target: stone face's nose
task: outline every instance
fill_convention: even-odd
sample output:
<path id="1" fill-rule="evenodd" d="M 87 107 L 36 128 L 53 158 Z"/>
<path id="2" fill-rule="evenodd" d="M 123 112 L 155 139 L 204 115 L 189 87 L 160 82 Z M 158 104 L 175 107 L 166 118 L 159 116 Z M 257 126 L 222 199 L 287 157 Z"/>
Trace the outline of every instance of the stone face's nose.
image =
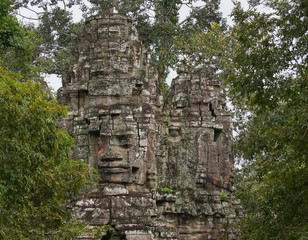
<path id="1" fill-rule="evenodd" d="M 104 148 L 106 149 L 102 148 L 98 155 L 99 159 L 98 163 L 98 167 L 102 183 L 128 183 L 130 178 L 130 167 L 128 163 L 127 162 L 123 162 L 123 157 L 120 153 L 116 151 L 116 146 L 108 145 Z"/>
<path id="2" fill-rule="evenodd" d="M 120 153 L 115 152 L 115 151 L 111 146 L 107 146 L 107 149 L 99 156 L 99 160 L 102 161 L 118 161 L 123 159 L 123 158 Z"/>

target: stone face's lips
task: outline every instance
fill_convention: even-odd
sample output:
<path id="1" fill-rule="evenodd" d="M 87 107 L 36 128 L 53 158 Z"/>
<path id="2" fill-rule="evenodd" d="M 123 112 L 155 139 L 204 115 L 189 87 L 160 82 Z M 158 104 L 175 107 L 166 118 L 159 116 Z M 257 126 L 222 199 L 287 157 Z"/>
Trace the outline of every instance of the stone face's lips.
<path id="1" fill-rule="evenodd" d="M 110 168 L 102 168 L 100 169 L 102 173 L 108 173 L 112 174 L 119 173 L 124 173 L 129 171 L 129 169 L 125 168 L 117 168 L 114 167 Z"/>
<path id="2" fill-rule="evenodd" d="M 101 168 L 123 168 L 127 169 L 130 168 L 129 164 L 127 163 L 116 161 L 113 161 L 109 162 L 101 162 L 97 165 Z"/>
<path id="3" fill-rule="evenodd" d="M 113 161 L 122 160 L 122 157 L 120 156 L 114 156 L 110 157 L 110 156 L 101 155 L 100 157 L 100 161 Z"/>

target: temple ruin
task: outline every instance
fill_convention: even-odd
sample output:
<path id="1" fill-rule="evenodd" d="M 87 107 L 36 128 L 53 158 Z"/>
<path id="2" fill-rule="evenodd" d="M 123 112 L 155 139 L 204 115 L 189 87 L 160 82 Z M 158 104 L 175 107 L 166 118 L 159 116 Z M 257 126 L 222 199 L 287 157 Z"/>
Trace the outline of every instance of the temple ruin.
<path id="1" fill-rule="evenodd" d="M 242 211 L 238 201 L 232 195 L 233 163 L 231 117 L 225 109 L 225 99 L 220 90 L 219 83 L 210 69 L 206 69 L 190 72 L 180 69 L 177 78 L 173 80 L 167 95 L 162 96 L 159 86 L 156 66 L 151 63 L 151 51 L 143 45 L 130 18 L 120 14 L 95 15 L 87 19 L 85 32 L 81 36 L 75 46 L 69 67 L 63 75 L 63 87 L 58 90 L 58 103 L 70 106 L 68 117 L 60 121 L 60 127 L 68 131 L 75 139 L 76 146 L 73 151 L 72 158 L 78 161 L 84 161 L 97 170 L 100 177 L 98 184 L 78 199 L 73 206 L 77 219 L 87 224 L 90 232 L 82 235 L 79 239 L 113 239 L 142 240 L 175 239 L 182 240 L 237 239 L 237 235 L 231 226 L 240 216 Z"/>

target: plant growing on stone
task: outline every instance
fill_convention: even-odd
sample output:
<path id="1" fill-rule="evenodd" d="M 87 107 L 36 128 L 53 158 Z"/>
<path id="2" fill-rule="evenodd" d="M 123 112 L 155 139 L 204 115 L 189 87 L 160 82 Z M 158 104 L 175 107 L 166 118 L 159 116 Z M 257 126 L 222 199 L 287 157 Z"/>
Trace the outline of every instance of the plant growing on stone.
<path id="1" fill-rule="evenodd" d="M 223 200 L 228 200 L 229 198 L 229 197 L 225 192 L 221 192 L 221 194 L 220 199 Z"/>
<path id="2" fill-rule="evenodd" d="M 164 121 L 163 121 L 166 126 L 169 126 L 170 121 L 169 120 L 167 117 Z"/>
<path id="3" fill-rule="evenodd" d="M 172 189 L 165 187 L 166 188 L 162 188 L 161 190 L 163 193 L 170 194 L 174 192 Z"/>
<path id="4" fill-rule="evenodd" d="M 110 224 L 106 224 L 108 225 L 105 225 L 101 227 L 99 227 L 96 229 L 94 230 L 97 232 L 94 237 L 98 239 L 115 239 L 115 240 L 119 238 L 115 237 L 114 236 L 113 234 L 115 230 Z M 106 235 L 102 237 L 102 233 L 100 232 L 105 232 L 105 235 L 107 232 L 107 235 Z"/>
<path id="5" fill-rule="evenodd" d="M 109 225 L 104 225 L 103 227 L 103 231 L 111 234 L 114 232 L 114 228 L 110 225 L 108 224 Z"/>

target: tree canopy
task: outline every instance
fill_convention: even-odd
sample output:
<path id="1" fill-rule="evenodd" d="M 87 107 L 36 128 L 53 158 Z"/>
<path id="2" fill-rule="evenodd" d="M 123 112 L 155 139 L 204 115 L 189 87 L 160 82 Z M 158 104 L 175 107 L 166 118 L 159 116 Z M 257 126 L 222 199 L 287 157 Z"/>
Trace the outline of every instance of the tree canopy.
<path id="1" fill-rule="evenodd" d="M 0 239 L 71 239 L 78 235 L 82 229 L 80 224 L 74 220 L 74 216 L 68 206 L 75 196 L 86 186 L 92 182 L 87 165 L 81 162 L 75 162 L 69 158 L 69 153 L 73 145 L 73 140 L 68 133 L 57 128 L 58 119 L 64 117 L 67 109 L 58 105 L 44 84 L 38 81 L 37 69 L 35 61 L 35 45 L 31 41 L 37 39 L 32 28 L 28 28 L 21 25 L 14 16 L 13 11 L 14 1 L 4 0 L 0 4 L 0 121 Z"/>
<path id="2" fill-rule="evenodd" d="M 242 239 L 308 239 L 308 169 L 307 165 L 308 157 L 308 80 L 307 57 L 308 43 L 307 34 L 308 30 L 307 1 L 291 0 L 276 0 L 274 1 L 262 1 L 267 9 L 262 12 L 258 11 L 259 1 L 251 1 L 251 7 L 245 11 L 239 3 L 233 11 L 234 26 L 231 31 L 229 36 L 232 40 L 232 47 L 228 59 L 226 82 L 229 96 L 236 110 L 239 134 L 236 138 L 236 149 L 237 157 L 243 162 L 243 167 L 240 171 L 240 181 L 237 192 L 249 214 L 241 224 Z"/>
<path id="3" fill-rule="evenodd" d="M 57 120 L 65 115 L 66 108 L 58 105 L 55 100 L 50 100 L 50 96 L 39 83 L 21 81 L 22 77 L 1 67 L 0 72 L 0 176 L 0 239 L 69 239 L 79 232 L 78 225 L 74 220 L 72 213 L 67 206 L 72 198 L 89 182 L 87 166 L 83 163 L 74 161 L 69 158 L 69 152 L 73 145 L 73 139 L 64 131 L 57 129 Z"/>
<path id="4" fill-rule="evenodd" d="M 211 24 L 215 22 L 221 25 L 223 30 L 226 28 L 226 24 L 219 9 L 220 4 L 220 0 L 204 0 L 200 1 L 194 0 L 135 0 L 131 1 L 125 0 L 120 0 L 116 1 L 112 0 L 66 1 L 66 0 L 46 2 L 47 1 L 24 0 L 16 3 L 14 8 L 30 8 L 34 6 L 38 7 L 42 11 L 36 12 L 38 21 L 37 35 L 41 41 L 37 46 L 37 52 L 40 56 L 36 60 L 43 72 L 61 74 L 67 63 L 69 58 L 69 49 L 77 35 L 83 30 L 83 19 L 78 23 L 74 23 L 72 17 L 72 6 L 78 6 L 82 9 L 84 17 L 99 12 L 105 11 L 105 14 L 109 12 L 111 7 L 115 7 L 118 12 L 127 14 L 132 17 L 140 35 L 145 43 L 153 49 L 153 62 L 157 63 L 161 82 L 165 79 L 168 71 L 168 67 L 176 65 L 176 60 L 179 59 L 178 52 L 183 51 L 182 47 L 174 51 L 176 43 L 180 39 L 188 40 L 193 32 L 197 32 L 204 31 L 208 32 L 211 28 Z M 180 22 L 179 17 L 180 9 L 184 6 L 190 10 L 190 14 L 184 21 Z M 197 7 L 193 4 L 197 2 L 202 3 L 202 7 Z"/>
<path id="5" fill-rule="evenodd" d="M 14 2 L 13 0 L 4 0 L 0 2 L 0 57 L 1 65 L 9 68 L 10 70 L 21 73 L 26 76 L 31 76 L 33 77 L 36 73 L 36 69 L 33 64 L 33 51 L 35 46 L 34 42 L 36 41 L 35 34 L 27 27 L 21 25 L 13 14 L 14 10 L 13 8 Z"/>

